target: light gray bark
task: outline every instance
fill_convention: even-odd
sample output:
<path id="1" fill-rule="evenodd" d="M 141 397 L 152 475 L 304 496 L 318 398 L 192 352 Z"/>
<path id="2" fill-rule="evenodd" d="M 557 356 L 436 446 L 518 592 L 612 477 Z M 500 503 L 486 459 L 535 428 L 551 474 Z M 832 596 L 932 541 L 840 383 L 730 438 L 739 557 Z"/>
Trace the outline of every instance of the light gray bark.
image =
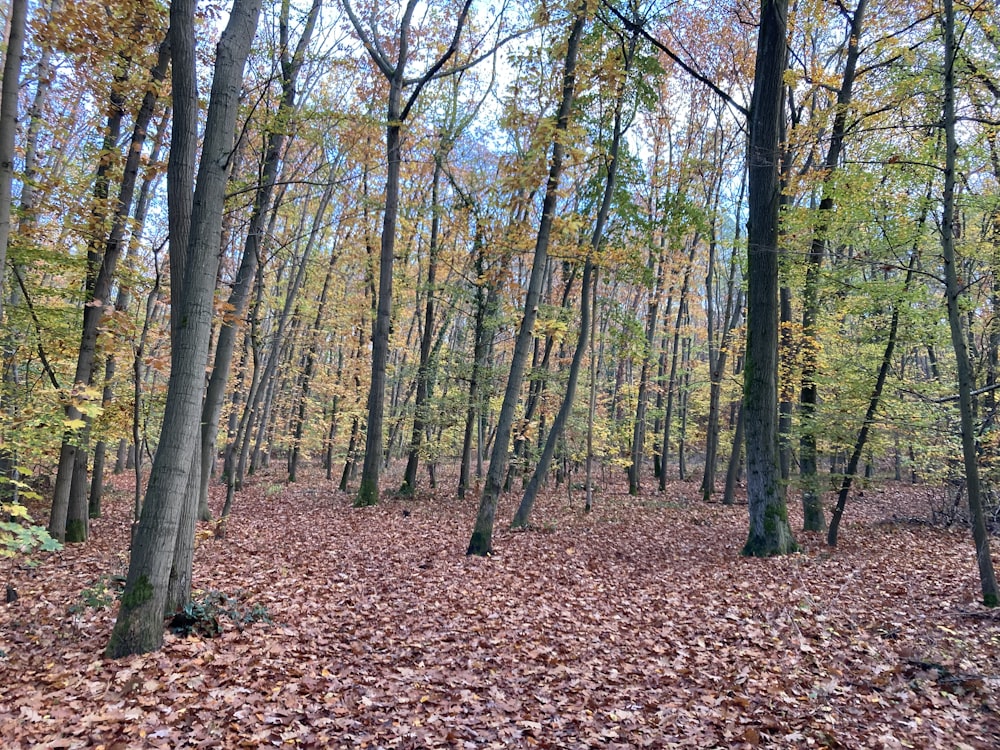
<path id="1" fill-rule="evenodd" d="M 197 182 L 191 194 L 197 107 L 193 0 L 173 0 L 170 11 L 175 129 L 168 168 L 168 197 L 171 225 L 171 274 L 173 288 L 171 371 L 161 433 L 136 534 L 120 610 L 106 653 L 113 658 L 155 650 L 162 646 L 164 613 L 170 576 L 191 473 L 199 470 L 192 463 L 192 446 L 197 445 L 209 341 L 228 165 L 234 146 L 234 133 L 243 71 L 257 27 L 262 0 L 235 0 L 225 29 L 217 46 L 215 68 Z"/>

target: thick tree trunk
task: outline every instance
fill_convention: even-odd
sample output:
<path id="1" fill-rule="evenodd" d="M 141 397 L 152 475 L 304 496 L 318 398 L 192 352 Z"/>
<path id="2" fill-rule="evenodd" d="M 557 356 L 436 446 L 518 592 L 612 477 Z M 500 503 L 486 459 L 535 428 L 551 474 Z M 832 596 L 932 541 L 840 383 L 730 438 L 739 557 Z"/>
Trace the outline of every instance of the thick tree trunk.
<path id="1" fill-rule="evenodd" d="M 168 175 L 173 289 L 171 371 L 161 433 L 138 526 L 121 607 L 106 653 L 113 658 L 159 649 L 163 639 L 163 616 L 179 533 L 188 482 L 199 467 L 192 465 L 192 446 L 197 444 L 212 314 L 228 162 L 233 150 L 235 126 L 243 71 L 256 30 L 261 0 L 235 0 L 227 26 L 219 40 L 197 184 L 192 193 L 197 101 L 193 0 L 172 0 L 170 37 L 173 66 L 174 129 Z"/>
<path id="2" fill-rule="evenodd" d="M 778 409 L 777 355 L 778 335 L 778 235 L 780 191 L 778 178 L 786 48 L 787 0 L 762 0 L 753 96 L 751 106 L 749 149 L 748 296 L 747 326 L 748 332 L 744 393 L 749 513 L 749 534 L 742 554 L 750 556 L 767 556 L 792 552 L 797 548 L 789 525 L 778 463 L 777 413 Z"/>
<path id="3" fill-rule="evenodd" d="M 507 463 L 514 413 L 521 389 L 525 367 L 532 343 L 534 325 L 537 314 L 563 163 L 565 147 L 564 139 L 568 130 L 572 104 L 575 98 L 576 57 L 587 18 L 587 1 L 576 6 L 573 24 L 569 36 L 562 81 L 562 94 L 558 113 L 549 171 L 523 315 L 516 342 L 493 445 L 490 464 L 467 554 L 485 556 L 492 552 L 492 535 L 497 505 Z"/>

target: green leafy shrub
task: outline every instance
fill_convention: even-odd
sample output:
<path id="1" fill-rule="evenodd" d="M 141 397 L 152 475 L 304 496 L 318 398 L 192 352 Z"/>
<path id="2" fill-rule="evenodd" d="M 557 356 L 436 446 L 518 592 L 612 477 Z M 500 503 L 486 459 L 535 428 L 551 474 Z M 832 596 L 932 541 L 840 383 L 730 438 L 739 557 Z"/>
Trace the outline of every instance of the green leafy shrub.
<path id="1" fill-rule="evenodd" d="M 222 631 L 220 617 L 224 617 L 234 623 L 241 631 L 246 625 L 260 622 L 270 624 L 272 620 L 266 607 L 258 603 L 248 607 L 241 604 L 239 599 L 244 592 L 238 591 L 232 595 L 217 591 L 207 591 L 199 598 L 194 598 L 180 611 L 173 616 L 170 625 L 171 631 L 180 636 L 197 635 L 210 638 L 219 636 Z"/>

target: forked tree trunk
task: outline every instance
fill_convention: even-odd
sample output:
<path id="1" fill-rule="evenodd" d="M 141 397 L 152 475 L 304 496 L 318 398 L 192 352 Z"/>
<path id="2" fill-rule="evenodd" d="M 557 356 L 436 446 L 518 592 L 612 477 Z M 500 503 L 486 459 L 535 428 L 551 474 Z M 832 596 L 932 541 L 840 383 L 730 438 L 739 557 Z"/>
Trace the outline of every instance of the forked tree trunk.
<path id="1" fill-rule="evenodd" d="M 455 54 L 473 0 L 465 0 L 458 16 L 450 45 L 420 77 L 409 81 L 404 75 L 408 61 L 412 18 L 418 4 L 417 0 L 408 0 L 402 12 L 398 34 L 395 40 L 396 60 L 392 62 L 385 56 L 381 42 L 370 37 L 372 27 L 359 20 L 347 0 L 343 0 L 343 6 L 356 32 L 389 86 L 386 116 L 386 147 L 387 171 L 379 264 L 378 302 L 372 341 L 372 368 L 367 406 L 368 422 L 361 484 L 354 504 L 359 507 L 377 504 L 379 497 L 379 481 L 383 450 L 383 427 L 387 362 L 391 327 L 393 263 L 400 195 L 401 127 L 426 84 L 437 76 L 442 67 Z M 412 94 L 404 102 L 403 93 L 406 86 L 412 87 Z"/>
<path id="2" fill-rule="evenodd" d="M 569 35 L 562 81 L 562 93 L 558 114 L 549 171 L 523 315 L 516 342 L 493 445 L 490 464 L 467 554 L 485 556 L 492 552 L 492 535 L 499 496 L 508 460 L 508 453 L 515 409 L 519 398 L 525 368 L 532 344 L 534 324 L 536 320 L 563 163 L 565 147 L 564 141 L 569 126 L 571 106 L 575 98 L 576 57 L 587 18 L 587 1 L 583 0 L 574 10 L 574 21 Z"/>
<path id="3" fill-rule="evenodd" d="M 157 650 L 163 643 L 163 620 L 172 568 L 186 502 L 197 497 L 185 490 L 198 467 L 191 465 L 197 443 L 209 341 L 227 175 L 227 163 L 232 153 L 243 71 L 256 30 L 262 0 L 235 0 L 226 27 L 218 44 L 197 184 L 193 182 L 197 113 L 194 0 L 173 0 L 170 10 L 173 69 L 174 128 L 168 172 L 168 202 L 171 242 L 171 275 L 175 282 L 171 320 L 171 370 L 161 433 L 139 521 L 120 609 L 106 652 L 112 658 Z"/>

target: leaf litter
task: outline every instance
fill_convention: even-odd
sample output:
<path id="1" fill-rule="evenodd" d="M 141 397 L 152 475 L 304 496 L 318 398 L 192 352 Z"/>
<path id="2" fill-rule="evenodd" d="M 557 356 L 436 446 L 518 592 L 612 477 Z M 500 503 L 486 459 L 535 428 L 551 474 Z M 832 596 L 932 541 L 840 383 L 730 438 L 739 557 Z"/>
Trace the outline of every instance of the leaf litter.
<path id="1" fill-rule="evenodd" d="M 354 509 L 352 498 L 316 478 L 282 487 L 266 477 L 240 494 L 223 536 L 203 529 L 196 548 L 194 589 L 267 613 L 270 623 L 220 618 L 220 637 L 167 635 L 162 651 L 115 661 L 102 658 L 117 606 L 95 588 L 127 570 L 128 481 L 118 477 L 105 517 L 93 522 L 91 541 L 45 557 L 37 568 L 10 571 L 20 598 L 0 609 L 0 734 L 5 748 L 200 748 L 319 747 L 342 748 L 660 748 L 665 747 L 994 748 L 1000 746 L 1000 616 L 979 605 L 973 546 L 965 531 L 907 522 L 927 512 L 926 502 L 907 485 L 889 485 L 852 503 L 836 550 L 827 549 L 820 535 L 798 533 L 803 553 L 765 561 L 740 558 L 747 508 L 687 502 L 694 488 L 675 482 L 666 494 L 634 497 L 604 489 L 590 516 L 554 487 L 538 500 L 535 532 L 496 531 L 491 558 L 465 557 L 477 497 L 459 501 L 448 490 L 425 491 L 412 501 L 390 497 L 375 508 Z M 504 497 L 497 519 L 510 519 L 517 496 Z"/>

